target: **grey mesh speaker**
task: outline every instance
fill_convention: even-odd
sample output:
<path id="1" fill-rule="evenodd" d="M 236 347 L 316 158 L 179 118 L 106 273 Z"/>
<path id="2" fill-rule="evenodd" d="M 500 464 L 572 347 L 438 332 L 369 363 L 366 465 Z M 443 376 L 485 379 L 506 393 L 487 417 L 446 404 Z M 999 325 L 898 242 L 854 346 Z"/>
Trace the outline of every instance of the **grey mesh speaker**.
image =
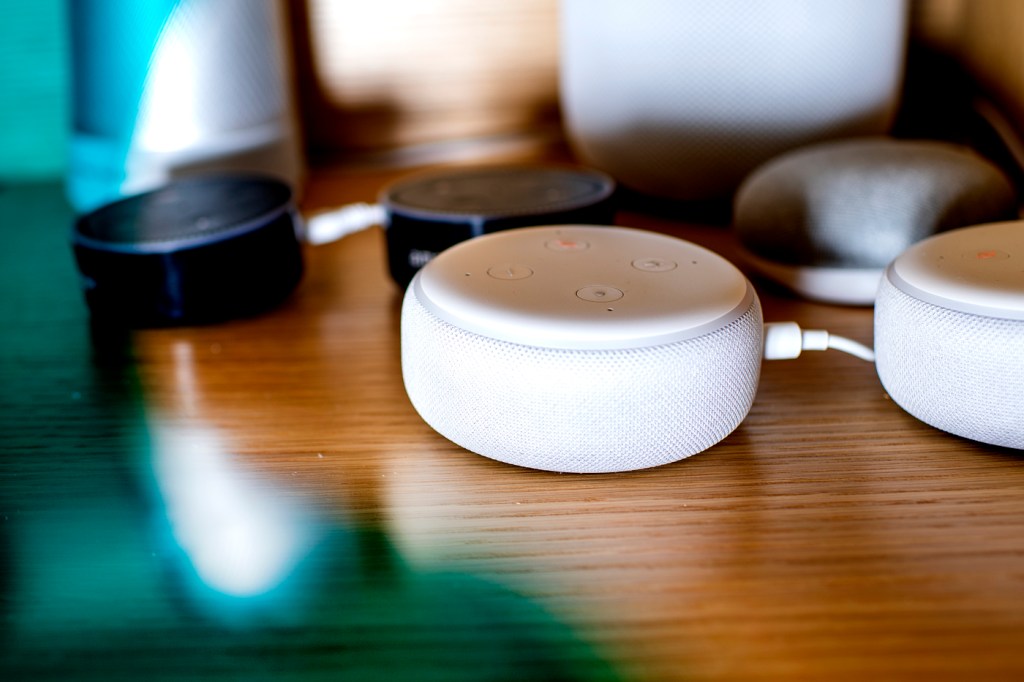
<path id="1" fill-rule="evenodd" d="M 745 0 L 561 0 L 560 97 L 567 133 L 575 152 L 588 164 L 609 173 L 624 185 L 648 194 L 683 200 L 727 199 L 753 167 L 791 148 L 823 140 L 889 131 L 902 78 L 907 12 L 906 0 L 779 0 L 752 2 Z"/>
<path id="2" fill-rule="evenodd" d="M 927 424 L 971 440 L 1024 450 L 1024 240 L 1024 222 L 1014 221 L 959 229 L 929 238 L 911 248 L 890 264 L 881 283 L 875 309 L 875 344 L 877 372 L 887 392 L 903 409 Z"/>
<path id="3" fill-rule="evenodd" d="M 622 471 L 667 464 L 707 449 L 730 434 L 747 415 L 756 392 L 763 346 L 761 307 L 752 287 L 737 269 L 716 254 L 682 240 L 632 229 L 585 226 L 522 228 L 479 237 L 446 250 L 420 270 L 405 294 L 401 325 L 402 369 L 407 392 L 414 407 L 431 427 L 460 446 L 493 459 L 535 469 L 578 473 Z"/>
<path id="4" fill-rule="evenodd" d="M 834 303 L 866 305 L 873 303 L 884 267 L 916 241 L 948 229 L 1017 217 L 1015 190 L 999 168 L 966 148 L 942 142 L 865 138 L 810 145 L 785 154 L 759 167 L 740 187 L 734 203 L 734 227 L 747 262 L 755 270 L 808 298 Z"/>

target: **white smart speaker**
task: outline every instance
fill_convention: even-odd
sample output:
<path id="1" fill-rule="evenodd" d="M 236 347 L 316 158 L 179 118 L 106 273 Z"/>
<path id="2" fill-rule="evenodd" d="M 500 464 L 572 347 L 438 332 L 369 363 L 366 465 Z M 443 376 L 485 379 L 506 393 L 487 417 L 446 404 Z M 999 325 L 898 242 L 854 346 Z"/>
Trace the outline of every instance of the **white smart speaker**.
<path id="1" fill-rule="evenodd" d="M 883 277 L 875 307 L 875 347 L 878 376 L 895 403 L 925 423 L 965 438 L 1000 446 L 1024 449 L 1024 220 L 975 226 L 949 231 L 917 243 L 893 261 Z"/>
<path id="2" fill-rule="evenodd" d="M 490 458 L 530 468 L 563 472 L 613 472 L 652 467 L 688 457 L 718 443 L 737 427 L 749 411 L 757 389 L 764 336 L 760 303 L 750 283 L 732 264 L 709 250 L 673 237 L 628 228 L 589 226 L 548 226 L 504 231 L 463 242 L 441 253 L 418 272 L 405 293 L 401 324 L 402 371 L 410 402 L 429 425 L 456 444 Z"/>
<path id="3" fill-rule="evenodd" d="M 828 139 L 886 132 L 892 123 L 902 79 L 907 27 L 907 0 L 571 0 L 561 0 L 560 98 L 568 137 L 581 160 L 612 175 L 625 186 L 644 193 L 683 200 L 727 199 L 746 174 L 769 158 L 798 146 Z"/>

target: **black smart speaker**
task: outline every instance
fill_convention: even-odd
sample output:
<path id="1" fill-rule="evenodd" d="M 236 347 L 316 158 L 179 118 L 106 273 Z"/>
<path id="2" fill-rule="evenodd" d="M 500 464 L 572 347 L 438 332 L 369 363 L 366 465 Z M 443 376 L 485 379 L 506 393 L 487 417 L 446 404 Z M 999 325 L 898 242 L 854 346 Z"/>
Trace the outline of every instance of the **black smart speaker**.
<path id="1" fill-rule="evenodd" d="M 95 320 L 132 327 L 143 327 L 208 323 L 257 314 L 283 301 L 302 278 L 303 260 L 297 232 L 301 223 L 287 183 L 261 176 L 216 176 L 179 179 L 159 189 L 119 200 L 80 217 L 74 225 L 72 245 L 82 280 L 85 298 Z"/>
<path id="2" fill-rule="evenodd" d="M 467 239 L 515 227 L 570 223 L 591 224 L 611 224 L 614 219 L 614 181 L 604 173 L 578 168 L 522 165 L 444 169 L 417 174 L 402 179 L 382 190 L 379 202 L 386 214 L 386 234 L 389 270 L 394 280 L 404 289 L 420 268 L 445 249 Z"/>

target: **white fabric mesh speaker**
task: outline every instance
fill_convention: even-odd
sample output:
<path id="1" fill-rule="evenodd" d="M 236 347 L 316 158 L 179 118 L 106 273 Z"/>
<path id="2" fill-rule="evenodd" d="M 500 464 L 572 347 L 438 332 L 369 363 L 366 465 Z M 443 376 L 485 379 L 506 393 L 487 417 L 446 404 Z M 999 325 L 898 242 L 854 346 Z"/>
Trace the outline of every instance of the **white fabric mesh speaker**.
<path id="1" fill-rule="evenodd" d="M 717 331 L 696 338 L 654 347 L 620 350 L 571 350 L 536 347 L 487 338 L 445 322 L 421 306 L 412 287 L 407 290 L 402 315 L 402 362 L 406 389 L 415 408 L 427 423 L 457 445 L 500 461 L 541 470 L 586 473 L 632 470 L 666 464 L 700 452 L 722 440 L 738 426 L 750 409 L 757 387 L 762 353 L 762 315 L 756 297 L 743 316 Z"/>
<path id="2" fill-rule="evenodd" d="M 890 268 L 881 283 L 875 309 L 875 344 L 877 372 L 884 387 L 895 402 L 919 420 L 950 433 L 991 444 L 1024 450 L 1024 320 L 959 310 L 926 299 L 934 287 L 915 287 L 913 274 L 901 278 Z M 999 249 L 991 249 L 986 240 L 980 240 L 977 250 L 951 249 L 935 258 L 948 263 L 934 273 L 945 278 L 945 269 L 969 260 L 974 268 L 999 267 L 1000 263 Z M 1024 302 L 1024 275 L 1018 267 L 1009 280 L 995 275 L 988 280 L 999 289 L 1009 284 L 1018 303 Z M 978 278 L 947 277 L 947 282 L 966 282 L 972 297 L 983 298 Z M 1012 223 L 1019 235 L 1024 231 L 1024 223 Z"/>
<path id="3" fill-rule="evenodd" d="M 747 279 L 728 261 L 700 246 L 664 235 L 618 227 L 550 226 L 502 231 L 463 242 L 441 253 L 417 273 L 404 298 L 401 326 L 402 366 L 407 394 L 422 418 L 442 435 L 466 449 L 500 461 L 537 469 L 575 473 L 624 471 L 666 464 L 705 450 L 730 434 L 748 413 L 756 392 L 763 349 L 763 328 L 760 304 Z"/>
<path id="4" fill-rule="evenodd" d="M 745 175 L 761 162 L 797 146 L 828 139 L 886 132 L 891 125 L 901 81 L 906 31 L 907 3 L 903 0 L 636 0 L 562 0 L 560 94 L 568 135 L 582 160 L 611 174 L 624 185 L 646 193 L 677 199 L 717 199 L 729 196 Z"/>

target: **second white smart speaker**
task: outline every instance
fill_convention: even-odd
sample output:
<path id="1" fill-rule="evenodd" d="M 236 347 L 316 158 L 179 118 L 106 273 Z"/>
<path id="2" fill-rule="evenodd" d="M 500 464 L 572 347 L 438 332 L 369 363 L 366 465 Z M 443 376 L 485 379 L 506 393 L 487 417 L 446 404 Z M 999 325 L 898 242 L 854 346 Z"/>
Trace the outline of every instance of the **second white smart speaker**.
<path id="1" fill-rule="evenodd" d="M 430 426 L 459 446 L 497 460 L 531 468 L 563 472 L 613 472 L 659 466 L 700 452 L 724 439 L 746 417 L 756 393 L 763 350 L 763 327 L 760 303 L 748 280 L 729 262 L 707 249 L 669 236 L 625 228 L 589 226 L 552 226 L 512 230 L 468 240 L 443 252 L 418 273 L 407 290 L 403 304 L 401 337 L 403 377 L 413 406 Z"/>
<path id="2" fill-rule="evenodd" d="M 900 255 L 885 271 L 875 307 L 875 346 L 878 374 L 887 392 L 898 405 L 921 421 L 948 432 L 988 444 L 1024 449 L 1024 242 L 1024 221 L 1009 221 L 951 230 L 919 242 Z"/>

